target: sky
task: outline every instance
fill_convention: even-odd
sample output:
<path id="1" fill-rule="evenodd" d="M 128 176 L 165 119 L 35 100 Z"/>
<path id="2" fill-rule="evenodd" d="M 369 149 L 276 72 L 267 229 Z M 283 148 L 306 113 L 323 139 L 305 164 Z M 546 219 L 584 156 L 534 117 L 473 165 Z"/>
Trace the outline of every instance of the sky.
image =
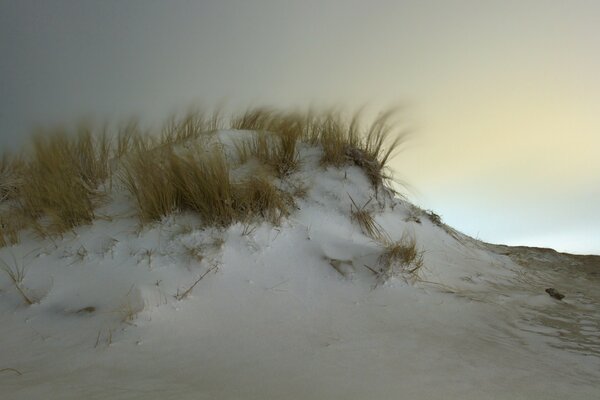
<path id="1" fill-rule="evenodd" d="M 367 107 L 374 111 L 392 105 L 401 105 L 403 122 L 414 134 L 391 164 L 398 178 L 411 184 L 408 199 L 441 215 L 445 222 L 471 236 L 494 243 L 551 247 L 564 252 L 600 254 L 600 79 L 600 1 L 373 0 L 155 1 L 61 1 L 0 0 L 0 150 L 21 148 L 34 128 L 75 121 L 84 117 L 119 121 L 135 115 L 152 124 L 192 105 L 226 104 L 235 109 L 254 105 Z"/>

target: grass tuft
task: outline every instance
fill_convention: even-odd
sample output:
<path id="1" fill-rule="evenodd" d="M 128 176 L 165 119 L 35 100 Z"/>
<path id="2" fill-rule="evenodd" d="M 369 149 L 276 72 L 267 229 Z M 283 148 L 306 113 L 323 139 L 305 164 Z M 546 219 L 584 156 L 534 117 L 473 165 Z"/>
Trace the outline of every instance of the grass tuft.
<path id="1" fill-rule="evenodd" d="M 33 155 L 26 165 L 24 173 L 26 177 L 19 190 L 18 197 L 22 213 L 35 222 L 34 226 L 38 232 L 45 236 L 54 233 L 61 233 L 82 224 L 90 223 L 94 218 L 94 209 L 101 194 L 97 187 L 109 177 L 109 161 L 111 145 L 107 134 L 94 135 L 88 127 L 80 125 L 76 136 L 71 136 L 65 131 L 61 130 L 48 134 L 35 136 L 33 140 Z"/>
<path id="2" fill-rule="evenodd" d="M 237 217 L 234 207 L 234 199 L 233 186 L 230 178 L 229 167 L 223 153 L 219 148 L 213 151 L 198 157 L 197 152 L 179 156 L 171 153 L 169 159 L 170 178 L 175 189 L 177 201 L 180 209 L 189 209 L 198 213 L 204 222 L 210 225 L 229 226 Z"/>
<path id="3" fill-rule="evenodd" d="M 295 170 L 298 164 L 296 145 L 300 140 L 313 145 L 321 145 L 323 150 L 321 165 L 339 167 L 349 164 L 357 165 L 363 169 L 371 182 L 377 188 L 388 176 L 385 171 L 390 159 L 406 137 L 406 133 L 398 132 L 393 135 L 397 130 L 396 124 L 392 121 L 397 113 L 397 109 L 390 109 L 378 115 L 369 126 L 363 127 L 361 110 L 357 111 L 347 118 L 341 113 L 333 110 L 317 113 L 313 112 L 283 111 L 263 107 L 249 110 L 232 118 L 231 125 L 233 129 L 273 133 L 278 140 L 272 140 L 260 135 L 247 144 L 242 145 L 238 150 L 242 162 L 252 156 L 269 165 L 274 166 L 279 176 L 284 176 Z"/>
<path id="4" fill-rule="evenodd" d="M 14 286 L 23 299 L 27 305 L 31 305 L 37 302 L 32 296 L 27 293 L 27 289 L 22 286 L 22 283 L 25 276 L 25 269 L 24 265 L 19 266 L 19 264 L 13 254 L 13 266 L 11 266 L 2 259 L 0 257 L 0 268 L 8 275 L 12 282 Z"/>
<path id="5" fill-rule="evenodd" d="M 363 206 L 359 207 L 351 196 L 349 196 L 352 203 L 351 208 L 351 219 L 359 224 L 363 233 L 375 240 L 384 240 L 384 235 L 383 230 L 379 224 L 375 221 L 371 212 L 365 209 L 372 200 L 372 198 L 367 201 Z"/>
<path id="6" fill-rule="evenodd" d="M 174 211 L 178 207 L 177 191 L 173 184 L 169 167 L 169 153 L 163 150 L 151 152 L 139 147 L 129 156 L 125 159 L 119 177 L 126 188 L 133 196 L 136 202 L 139 216 L 143 223 L 158 220 Z"/>
<path id="7" fill-rule="evenodd" d="M 163 129 L 161 139 L 161 144 L 175 144 L 184 142 L 199 137 L 201 133 L 209 130 L 208 128 L 209 122 L 200 111 L 190 111 L 180 119 L 173 117 L 169 118 Z"/>
<path id="8" fill-rule="evenodd" d="M 299 186 L 292 196 L 276 187 L 269 179 L 262 177 L 239 181 L 232 180 L 228 162 L 222 149 L 193 149 L 181 154 L 187 146 L 173 146 L 199 138 L 202 133 L 223 128 L 224 117 L 218 107 L 211 115 L 195 111 L 168 120 L 159 137 L 143 132 L 137 120 L 132 120 L 118 127 L 112 140 L 106 127 L 95 129 L 82 123 L 73 131 L 58 129 L 35 136 L 29 156 L 20 158 L 4 157 L 0 163 L 0 198 L 4 213 L 0 218 L 0 245 L 18 242 L 18 231 L 29 225 L 43 236 L 59 234 L 94 220 L 96 207 L 107 191 L 112 190 L 112 177 L 115 172 L 135 200 L 142 222 L 156 221 L 177 210 L 193 210 L 208 224 L 223 226 L 257 217 L 263 218 L 277 224 L 288 214 L 293 204 L 293 196 L 300 197 L 306 195 L 307 189 Z M 300 167 L 298 144 L 302 142 L 322 148 L 321 165 L 328 166 L 356 165 L 364 170 L 373 186 L 378 187 L 387 177 L 385 170 L 389 160 L 404 138 L 402 133 L 392 139 L 394 110 L 383 112 L 369 125 L 363 125 L 361 111 L 356 112 L 348 118 L 340 112 L 329 110 L 323 112 L 288 110 L 259 107 L 234 115 L 229 122 L 234 129 L 255 131 L 252 137 L 235 145 L 241 163 L 254 159 L 271 169 L 284 187 L 290 188 L 289 176 Z M 381 234 L 370 213 L 354 204 L 351 214 L 368 236 L 377 237 Z M 21 220 L 18 224 L 6 212 L 7 208 Z"/>
<path id="9" fill-rule="evenodd" d="M 423 265 L 423 252 L 417 249 L 416 240 L 412 235 L 403 234 L 400 240 L 394 242 L 390 241 L 384 242 L 384 251 L 380 256 L 378 261 L 381 268 L 378 272 L 378 281 L 385 282 L 393 276 L 399 275 L 405 278 L 415 278 L 419 270 Z"/>
<path id="10" fill-rule="evenodd" d="M 296 138 L 291 135 L 266 133 L 268 132 L 258 131 L 251 139 L 236 143 L 236 149 L 240 162 L 244 163 L 253 158 L 257 159 L 260 163 L 272 169 L 278 177 L 283 178 L 295 171 L 299 165 L 299 157 L 296 150 Z"/>
<path id="11" fill-rule="evenodd" d="M 25 163 L 22 157 L 15 157 L 5 152 L 0 160 L 0 203 L 9 200 L 14 199 L 17 195 L 24 178 L 24 169 Z"/>
<path id="12" fill-rule="evenodd" d="M 275 225 L 279 225 L 282 219 L 288 216 L 294 203 L 293 199 L 291 195 L 278 189 L 270 180 L 260 177 L 254 177 L 238 185 L 236 192 L 240 218 L 243 219 L 245 215 L 259 217 L 268 221 Z"/>

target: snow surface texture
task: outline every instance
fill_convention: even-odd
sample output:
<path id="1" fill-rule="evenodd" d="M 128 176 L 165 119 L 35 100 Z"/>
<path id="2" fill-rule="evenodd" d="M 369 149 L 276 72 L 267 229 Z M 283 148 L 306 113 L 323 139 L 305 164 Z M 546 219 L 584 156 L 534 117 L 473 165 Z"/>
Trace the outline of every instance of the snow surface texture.
<path id="1" fill-rule="evenodd" d="M 285 183 L 308 184 L 308 196 L 297 201 L 298 208 L 279 228 L 268 224 L 234 225 L 226 229 L 207 229 L 191 214 L 176 215 L 141 229 L 131 201 L 124 192 L 114 191 L 110 202 L 98 214 L 110 216 L 56 240 L 41 240 L 25 235 L 20 245 L 0 249 L 0 258 L 14 270 L 24 268 L 22 288 L 39 302 L 27 306 L 6 273 L 0 274 L 0 399 L 389 399 L 600 399 L 600 266 L 596 257 L 583 260 L 550 252 L 485 245 L 432 220 L 416 208 L 383 189 L 376 193 L 359 167 L 319 170 L 317 150 L 302 149 L 302 168 Z M 412 234 L 425 259 L 417 278 L 400 274 L 381 284 L 366 266 L 376 270 L 383 246 L 365 235 L 350 216 L 351 198 L 359 205 L 367 203 L 375 218 L 393 240 Z M 543 290 L 553 286 L 566 295 L 563 301 L 554 300 Z M 236 133 L 224 132 L 220 138 L 225 143 Z"/>

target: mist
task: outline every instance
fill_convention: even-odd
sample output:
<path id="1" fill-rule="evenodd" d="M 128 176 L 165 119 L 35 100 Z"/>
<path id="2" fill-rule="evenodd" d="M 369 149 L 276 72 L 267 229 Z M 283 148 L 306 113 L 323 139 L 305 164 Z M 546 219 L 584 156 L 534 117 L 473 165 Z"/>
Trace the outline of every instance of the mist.
<path id="1" fill-rule="evenodd" d="M 233 109 L 266 104 L 278 107 L 339 106 L 351 109 L 365 105 L 373 112 L 390 105 L 401 105 L 406 126 L 414 133 L 392 164 L 398 179 L 411 183 L 407 195 L 412 201 L 441 215 L 445 222 L 474 237 L 496 243 L 550 247 L 567 252 L 600 254 L 600 159 L 596 154 L 600 144 L 600 77 L 599 3 L 584 1 L 514 1 L 492 2 L 470 1 L 339 1 L 268 1 L 171 1 L 86 2 L 76 1 L 3 1 L 0 7 L 0 149 L 19 150 L 34 129 L 91 117 L 99 121 L 119 121 L 136 115 L 149 125 L 158 124 L 171 114 L 195 105 L 210 107 L 221 104 Z"/>

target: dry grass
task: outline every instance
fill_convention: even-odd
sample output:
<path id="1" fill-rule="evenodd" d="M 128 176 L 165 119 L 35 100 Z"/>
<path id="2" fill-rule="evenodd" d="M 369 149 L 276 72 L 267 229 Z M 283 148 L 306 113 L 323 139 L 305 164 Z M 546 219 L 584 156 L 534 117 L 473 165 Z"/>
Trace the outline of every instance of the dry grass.
<path id="1" fill-rule="evenodd" d="M 439 227 L 443 227 L 442 217 L 431 210 L 427 210 L 425 211 L 424 212 L 425 216 L 435 225 Z"/>
<path id="2" fill-rule="evenodd" d="M 237 186 L 236 195 L 236 199 L 240 221 L 244 216 L 259 217 L 268 221 L 276 225 L 280 224 L 282 219 L 288 216 L 294 203 L 292 196 L 276 188 L 271 181 L 266 178 L 258 177 L 253 177 Z"/>
<path id="3" fill-rule="evenodd" d="M 296 141 L 292 136 L 288 136 L 281 134 L 274 134 L 263 131 L 258 131 L 252 138 L 236 144 L 236 149 L 240 162 L 244 163 L 253 158 L 257 159 L 260 163 L 272 169 L 278 177 L 283 178 L 295 171 L 299 165 L 299 157 L 296 151 Z"/>
<path id="4" fill-rule="evenodd" d="M 197 212 L 203 221 L 209 225 L 228 226 L 237 218 L 234 203 L 234 190 L 230 178 L 229 167 L 223 153 L 218 148 L 213 151 L 198 157 L 198 151 L 181 156 L 171 153 L 169 160 L 169 168 L 173 185 L 176 193 L 180 209 L 187 209 Z"/>
<path id="5" fill-rule="evenodd" d="M 299 165 L 299 158 L 297 150 L 297 143 L 307 135 L 308 117 L 297 112 L 282 112 L 267 108 L 256 108 L 232 117 L 231 128 L 241 130 L 251 130 L 258 133 L 252 139 L 237 145 L 238 155 L 242 163 L 253 157 L 268 166 L 272 167 L 279 177 L 284 177 L 295 171 Z"/>
<path id="6" fill-rule="evenodd" d="M 397 113 L 397 109 L 390 109 L 378 115 L 369 126 L 363 127 L 361 110 L 357 111 L 348 118 L 338 111 L 313 112 L 283 111 L 267 108 L 255 108 L 233 117 L 231 123 L 232 128 L 274 133 L 278 139 L 272 141 L 260 135 L 249 144 L 245 144 L 238 150 L 242 161 L 253 156 L 267 164 L 275 167 L 279 175 L 283 176 L 295 170 L 298 164 L 296 146 L 298 141 L 303 141 L 313 145 L 320 144 L 323 150 L 321 164 L 339 167 L 349 164 L 356 164 L 364 170 L 372 184 L 377 187 L 389 176 L 385 172 L 388 161 L 406 137 L 404 132 L 393 133 L 397 130 L 393 119 Z"/>
<path id="7" fill-rule="evenodd" d="M 82 224 L 91 223 L 95 217 L 95 209 L 106 190 L 112 189 L 112 174 L 119 166 L 119 177 L 134 198 L 142 221 L 155 221 L 177 210 L 194 210 L 207 224 L 224 226 L 258 216 L 277 224 L 288 214 L 293 204 L 292 197 L 276 187 L 266 178 L 253 178 L 249 181 L 233 182 L 230 176 L 229 165 L 221 150 L 178 155 L 172 145 L 198 138 L 201 134 L 223 128 L 224 119 L 220 108 L 210 114 L 195 111 L 167 120 L 160 138 L 145 133 L 135 119 L 118 127 L 112 140 L 106 127 L 93 130 L 90 125 L 80 124 L 74 132 L 63 129 L 43 133 L 34 137 L 30 155 L 22 158 L 4 157 L 0 163 L 0 201 L 9 201 L 21 221 L 17 224 L 5 215 L 0 220 L 0 245 L 18 241 L 18 231 L 28 224 L 44 236 L 62 233 Z M 374 186 L 380 185 L 386 177 L 384 170 L 392 154 L 404 137 L 401 133 L 392 139 L 394 111 L 388 111 L 380 115 L 370 125 L 363 127 L 361 113 L 357 111 L 348 118 L 336 111 L 321 112 L 254 108 L 233 116 L 230 121 L 231 128 L 258 132 L 236 147 L 241 162 L 255 159 L 268 167 L 289 187 L 288 176 L 298 169 L 300 162 L 297 146 L 300 142 L 322 146 L 321 165 L 338 166 L 353 164 L 362 168 Z M 356 206 L 353 216 L 367 235 L 379 237 L 379 229 L 364 208 Z M 301 187 L 294 196 L 302 196 L 307 191 Z"/>
<path id="8" fill-rule="evenodd" d="M 340 167 L 347 164 L 351 161 L 349 154 L 353 149 L 360 150 L 361 140 L 359 130 L 360 112 L 356 112 L 349 122 L 338 112 L 331 111 L 318 117 L 313 125 L 316 131 L 313 137 L 318 139 L 323 148 L 323 154 L 321 160 L 321 165 L 331 165 L 336 167 Z"/>
<path id="9" fill-rule="evenodd" d="M 7 212 L 3 214 L 0 214 L 0 248 L 9 244 L 12 245 L 19 243 L 20 239 L 20 231 L 27 226 L 26 217 L 21 214 L 19 210 L 12 210 L 11 212 Z"/>
<path id="10" fill-rule="evenodd" d="M 182 292 L 178 290 L 174 297 L 179 301 L 183 300 L 185 298 L 190 295 L 192 291 L 199 282 L 207 275 L 212 272 L 216 272 L 218 270 L 219 266 L 218 265 L 214 265 L 207 270 L 196 280 L 194 282 L 189 288 Z"/>
<path id="11" fill-rule="evenodd" d="M 372 200 L 372 198 L 367 201 L 363 206 L 359 207 L 351 196 L 349 196 L 352 203 L 351 208 L 351 219 L 357 222 L 361 228 L 362 232 L 373 239 L 378 240 L 384 240 L 385 236 L 383 230 L 379 224 L 375 221 L 371 212 L 366 209 L 368 205 Z"/>
<path id="12" fill-rule="evenodd" d="M 108 164 L 111 146 L 107 134 L 94 135 L 87 127 L 83 126 L 78 129 L 77 135 L 73 136 L 62 130 L 45 135 L 37 135 L 33 141 L 33 155 L 26 165 L 24 174 L 25 178 L 18 193 L 21 211 L 32 220 L 37 231 L 43 235 L 61 233 L 79 225 L 89 223 L 94 219 L 94 209 L 100 197 L 98 186 L 108 178 L 110 170 Z"/>
<path id="13" fill-rule="evenodd" d="M 210 151 L 204 151 L 200 146 L 180 156 L 169 150 L 153 151 L 152 157 L 146 152 L 139 152 L 126 161 L 121 178 L 126 187 L 135 198 L 142 223 L 158 220 L 174 211 L 190 210 L 196 212 L 206 225 L 217 226 L 228 226 L 233 223 L 255 217 L 260 217 L 276 224 L 280 223 L 281 219 L 289 214 L 289 210 L 293 202 L 290 196 L 278 189 L 266 178 L 256 177 L 240 182 L 232 182 L 228 163 L 221 149 L 215 148 Z"/>
<path id="14" fill-rule="evenodd" d="M 24 178 L 23 172 L 25 163 L 21 156 L 13 156 L 5 152 L 0 160 L 0 204 L 4 201 L 13 199 L 17 196 L 19 188 Z"/>
<path id="15" fill-rule="evenodd" d="M 156 151 L 152 152 L 138 148 L 129 157 L 125 159 L 119 175 L 120 180 L 135 199 L 140 219 L 144 222 L 158 220 L 174 211 L 178 205 L 177 193 L 172 181 L 168 162 L 170 154 L 164 151 Z"/>
<path id="16" fill-rule="evenodd" d="M 323 156 L 320 162 L 324 165 L 332 165 L 337 167 L 347 164 L 353 164 L 362 168 L 374 187 L 379 187 L 389 176 L 384 172 L 393 153 L 402 143 L 407 134 L 400 132 L 390 139 L 396 128 L 392 120 L 397 110 L 392 109 L 382 113 L 368 126 L 363 128 L 360 111 L 355 112 L 349 120 L 345 120 L 339 113 L 329 113 L 318 122 L 320 142 L 323 147 Z"/>
<path id="17" fill-rule="evenodd" d="M 404 233 L 399 241 L 391 242 L 391 241 L 384 243 L 384 251 L 379 258 L 380 269 L 377 272 L 379 282 L 384 282 L 393 276 L 400 275 L 406 279 L 416 277 L 417 272 L 423 265 L 423 252 L 417 249 L 416 240 L 413 236 Z"/>
<path id="18" fill-rule="evenodd" d="M 8 275 L 12 282 L 14 286 L 23 299 L 27 305 L 31 305 L 37 302 L 31 295 L 27 293 L 27 289 L 22 286 L 22 283 L 25 276 L 25 269 L 24 265 L 19 266 L 19 264 L 13 255 L 13 266 L 10 265 L 0 258 L 0 268 Z"/>
<path id="19" fill-rule="evenodd" d="M 179 119 L 174 116 L 168 119 L 163 129 L 161 139 L 161 144 L 170 144 L 181 143 L 199 137 L 201 133 L 209 130 L 209 123 L 202 112 L 197 110 L 195 111 L 191 111 Z"/>
<path id="20" fill-rule="evenodd" d="M 113 146 L 113 155 L 116 159 L 120 159 L 133 151 L 137 149 L 145 149 L 147 150 L 155 146 L 154 138 L 147 134 L 144 134 L 138 120 L 136 119 L 132 119 L 118 126 L 115 140 Z"/>
<path id="21" fill-rule="evenodd" d="M 22 157 L 14 157 L 5 153 L 0 161 L 0 204 L 3 209 L 0 213 L 0 248 L 10 244 L 15 244 L 19 242 L 19 233 L 21 229 L 25 227 L 26 218 L 23 218 L 22 212 L 14 207 L 14 202 L 18 197 L 19 191 L 25 179 L 25 163 Z"/>
<path id="22" fill-rule="evenodd" d="M 196 211 L 205 222 L 211 225 L 227 226 L 235 222 L 258 216 L 277 225 L 283 217 L 288 215 L 291 202 L 290 197 L 279 190 L 267 178 L 253 177 L 243 182 L 232 182 L 228 165 L 222 151 L 216 149 L 211 152 L 200 157 L 194 157 L 191 153 L 184 157 L 172 156 L 171 161 L 171 168 L 175 184 L 181 200 L 181 208 Z"/>

